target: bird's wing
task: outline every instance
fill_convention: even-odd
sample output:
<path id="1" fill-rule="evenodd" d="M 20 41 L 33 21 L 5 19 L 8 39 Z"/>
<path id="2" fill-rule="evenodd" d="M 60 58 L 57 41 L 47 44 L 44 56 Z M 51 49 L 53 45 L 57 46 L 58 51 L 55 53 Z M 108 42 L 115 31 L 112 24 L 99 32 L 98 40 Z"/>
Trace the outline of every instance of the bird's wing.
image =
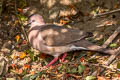
<path id="1" fill-rule="evenodd" d="M 44 25 L 40 27 L 41 26 L 37 26 L 31 29 L 32 30 L 39 30 L 38 34 L 41 34 L 40 37 L 41 35 L 44 41 L 45 45 L 52 46 L 63 46 L 69 44 L 77 42 L 75 41 L 80 41 L 81 39 L 85 39 L 84 38 L 89 36 L 89 33 L 79 30 L 75 29 L 71 29 L 61 26 L 59 26 L 51 24 L 52 25 Z"/>

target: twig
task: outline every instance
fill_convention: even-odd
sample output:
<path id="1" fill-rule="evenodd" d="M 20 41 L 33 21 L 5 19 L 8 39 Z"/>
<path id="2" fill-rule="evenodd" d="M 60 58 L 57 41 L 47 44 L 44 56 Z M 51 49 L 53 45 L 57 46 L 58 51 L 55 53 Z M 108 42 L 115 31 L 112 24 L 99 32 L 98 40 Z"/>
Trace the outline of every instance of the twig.
<path id="1" fill-rule="evenodd" d="M 112 68 L 106 65 L 102 64 L 93 64 L 89 63 L 91 64 L 87 63 L 84 65 L 93 66 L 100 67 L 111 70 L 117 71 L 117 68 Z"/>
<path id="2" fill-rule="evenodd" d="M 107 47 L 115 38 L 120 32 L 120 27 L 118 27 L 114 32 L 106 41 L 102 46 L 103 48 L 107 48 Z M 118 49 L 117 47 L 116 54 L 115 55 L 111 55 L 108 60 L 108 61 L 105 62 L 105 66 L 106 64 L 107 66 L 111 64 L 109 63 L 113 63 L 112 62 L 119 53 L 120 51 L 120 46 Z M 96 71 L 91 74 L 95 76 L 97 73 L 97 71 Z M 102 72 L 106 69 L 102 68 L 104 69 L 101 69 L 101 73 Z M 99 54 L 94 54 L 97 55 Z"/>
<path id="3" fill-rule="evenodd" d="M 103 48 L 107 48 L 107 47 L 116 37 L 120 32 L 120 25 L 114 32 L 105 42 L 102 46 Z"/>
<path id="4" fill-rule="evenodd" d="M 120 47 L 118 47 L 117 50 L 116 54 L 110 56 L 108 60 L 106 61 L 104 65 L 106 66 L 110 65 L 113 61 L 120 53 Z M 91 74 L 94 76 L 96 76 L 97 72 L 98 71 L 96 71 Z M 102 74 L 105 69 L 106 68 L 102 68 L 100 72 Z"/>
<path id="5" fill-rule="evenodd" d="M 20 18 L 19 17 L 17 10 L 17 6 L 16 3 L 17 5 L 16 0 L 15 1 L 15 8 L 16 14 L 18 17 L 19 22 L 21 26 L 23 33 L 28 43 L 28 38 L 25 30 L 23 24 L 22 26 L 22 22 Z"/>
<path id="6" fill-rule="evenodd" d="M 95 18 L 99 16 L 101 16 L 109 14 L 115 13 L 120 11 L 120 9 L 115 9 L 117 10 L 113 10 L 108 12 L 98 14 L 95 16 L 93 17 Z"/>
<path id="7" fill-rule="evenodd" d="M 86 20 L 89 21 L 93 19 L 96 19 L 96 17 L 100 17 L 104 15 L 112 14 L 113 13 L 120 12 L 120 9 L 115 9 L 117 10 L 113 10 L 108 12 L 97 14 L 95 16 L 91 16 Z M 84 20 L 80 20 L 76 21 L 71 21 L 73 22 L 66 24 L 68 25 L 72 25 L 83 21 Z"/>
<path id="8" fill-rule="evenodd" d="M 82 76 L 78 76 L 74 74 L 69 74 L 70 76 L 76 79 L 78 79 L 82 78 Z"/>
<path id="9" fill-rule="evenodd" d="M 2 13 L 2 10 L 3 0 L 0 0 L 0 17 Z"/>
<path id="10" fill-rule="evenodd" d="M 114 32 L 105 42 L 102 46 L 103 48 L 107 48 L 107 47 L 116 37 L 120 32 L 120 25 Z M 92 58 L 96 57 L 98 54 L 97 52 L 96 54 L 92 56 Z"/>

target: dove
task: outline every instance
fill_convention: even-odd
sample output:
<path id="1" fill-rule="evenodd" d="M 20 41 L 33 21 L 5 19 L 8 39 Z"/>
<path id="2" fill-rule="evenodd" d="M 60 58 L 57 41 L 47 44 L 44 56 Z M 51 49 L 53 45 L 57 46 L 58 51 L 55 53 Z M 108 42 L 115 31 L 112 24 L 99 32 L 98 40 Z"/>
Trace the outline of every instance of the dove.
<path id="1" fill-rule="evenodd" d="M 29 42 L 33 48 L 34 48 L 46 54 L 53 56 L 55 58 L 46 66 L 48 67 L 50 66 L 57 61 L 60 55 L 63 54 L 62 60 L 62 62 L 67 55 L 66 51 L 67 52 L 78 50 L 91 51 L 95 51 L 101 53 L 110 54 L 114 54 L 114 51 L 110 49 L 108 49 L 102 48 L 102 47 L 92 43 L 85 39 L 85 38 L 93 36 L 91 32 L 86 32 L 81 30 L 68 28 L 63 26 L 59 26 L 54 24 L 46 24 L 44 21 L 43 17 L 41 15 L 37 14 L 33 14 L 33 15 L 29 17 L 28 22 L 30 27 L 28 33 L 28 38 Z"/>

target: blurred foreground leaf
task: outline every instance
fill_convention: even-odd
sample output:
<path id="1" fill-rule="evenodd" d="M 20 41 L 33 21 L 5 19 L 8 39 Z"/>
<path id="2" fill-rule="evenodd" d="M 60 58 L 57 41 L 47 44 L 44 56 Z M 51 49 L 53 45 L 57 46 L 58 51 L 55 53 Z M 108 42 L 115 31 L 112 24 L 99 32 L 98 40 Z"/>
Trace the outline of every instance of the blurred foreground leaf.
<path id="1" fill-rule="evenodd" d="M 85 80 L 96 80 L 96 77 L 92 76 L 87 76 Z"/>
<path id="2" fill-rule="evenodd" d="M 84 67 L 81 63 L 78 67 L 78 73 L 81 74 L 85 69 L 85 65 Z"/>
<path id="3" fill-rule="evenodd" d="M 34 52 L 29 49 L 25 51 L 27 52 L 25 53 L 28 53 L 29 54 L 31 59 L 33 60 L 31 61 L 35 61 L 35 59 Z"/>
<path id="4" fill-rule="evenodd" d="M 113 43 L 108 46 L 112 48 L 118 47 L 117 46 L 117 44 L 115 43 Z"/>
<path id="5" fill-rule="evenodd" d="M 22 78 L 24 79 L 21 80 L 35 80 L 39 75 L 39 77 L 43 75 L 41 74 L 45 74 L 46 71 L 44 70 L 38 73 L 33 74 L 35 75 L 28 75 Z"/>

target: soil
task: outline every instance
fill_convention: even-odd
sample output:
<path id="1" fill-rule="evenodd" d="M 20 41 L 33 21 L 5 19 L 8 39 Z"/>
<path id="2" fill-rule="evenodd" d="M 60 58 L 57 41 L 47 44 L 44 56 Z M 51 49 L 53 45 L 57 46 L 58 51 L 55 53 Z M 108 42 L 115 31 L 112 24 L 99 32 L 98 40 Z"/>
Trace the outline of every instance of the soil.
<path id="1" fill-rule="evenodd" d="M 112 10 L 114 10 L 120 8 L 120 0 L 29 0 L 27 7 L 23 9 L 25 10 L 28 8 L 27 12 L 21 14 L 26 15 L 26 17 L 34 13 L 38 13 L 43 16 L 44 19 L 46 23 L 50 23 L 54 24 L 63 25 L 70 28 L 75 28 L 86 31 L 93 32 L 94 36 L 93 37 L 94 40 L 92 41 L 99 45 L 101 45 L 103 44 L 105 40 L 107 40 L 110 35 L 119 27 L 120 23 L 120 12 L 118 12 L 94 18 L 93 17 L 94 14 L 108 12 Z M 8 7 L 5 7 L 3 10 L 0 21 L 0 55 L 2 55 L 5 57 L 9 56 L 18 52 L 18 53 L 27 50 L 25 49 L 29 49 L 29 46 L 25 44 L 22 44 L 23 40 L 25 40 L 24 34 L 22 30 L 21 26 L 18 22 L 18 18 L 16 16 L 15 12 L 11 12 L 14 11 L 13 8 L 8 8 L 10 6 L 14 6 L 12 7 L 16 6 L 14 5 L 9 4 Z M 118 36 L 116 40 L 112 43 L 116 43 L 119 47 L 120 41 L 120 37 Z M 17 60 L 11 61 L 11 59 L 7 61 L 9 62 L 7 63 L 16 63 L 17 64 L 21 61 Z M 16 42 L 16 36 L 20 34 L 20 38 L 19 42 Z M 24 63 L 20 65 L 22 65 L 28 63 L 32 60 L 29 60 L 29 62 L 24 62 L 24 59 L 23 61 Z M 25 29 L 26 30 L 27 30 L 26 26 Z M 13 1 L 14 3 L 14 0 Z"/>

